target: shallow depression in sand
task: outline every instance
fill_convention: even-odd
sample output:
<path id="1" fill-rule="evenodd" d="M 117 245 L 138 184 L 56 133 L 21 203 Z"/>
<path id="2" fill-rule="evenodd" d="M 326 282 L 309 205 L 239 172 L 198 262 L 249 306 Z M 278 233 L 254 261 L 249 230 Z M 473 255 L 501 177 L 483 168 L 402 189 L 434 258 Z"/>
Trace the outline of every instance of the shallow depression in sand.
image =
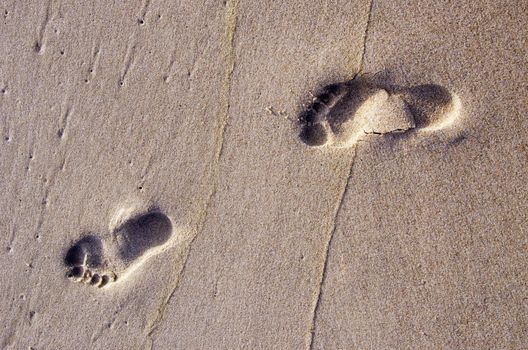
<path id="1" fill-rule="evenodd" d="M 85 235 L 71 245 L 64 257 L 64 265 L 68 268 L 67 277 L 76 282 L 80 282 L 99 287 L 105 287 L 118 280 L 122 280 L 129 275 L 140 265 L 150 257 L 159 253 L 170 246 L 174 235 L 172 220 L 165 214 L 159 211 L 149 211 L 123 220 L 121 224 L 114 229 L 109 236 L 105 237 L 92 233 Z"/>
<path id="2" fill-rule="evenodd" d="M 396 86 L 385 86 L 371 82 L 362 78 L 356 78 L 350 81 L 332 84 L 325 87 L 317 94 L 310 105 L 299 115 L 300 140 L 307 145 L 312 147 L 325 146 L 340 148 L 353 146 L 366 135 L 373 134 L 381 135 L 415 129 L 423 131 L 434 131 L 451 126 L 460 114 L 461 104 L 458 96 L 441 86 L 432 84 L 421 85 L 408 88 Z"/>

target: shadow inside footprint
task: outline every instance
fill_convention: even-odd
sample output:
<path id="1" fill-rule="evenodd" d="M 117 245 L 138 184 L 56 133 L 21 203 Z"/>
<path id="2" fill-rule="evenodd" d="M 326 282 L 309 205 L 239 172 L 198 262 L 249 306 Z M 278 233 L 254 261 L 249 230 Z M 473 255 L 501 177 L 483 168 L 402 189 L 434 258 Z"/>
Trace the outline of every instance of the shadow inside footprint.
<path id="1" fill-rule="evenodd" d="M 304 126 L 299 135 L 300 139 L 306 144 L 310 146 L 320 146 L 325 144 L 328 140 L 328 136 L 326 131 L 323 126 L 319 124 L 309 125 Z"/>
<path id="2" fill-rule="evenodd" d="M 453 102 L 453 97 L 449 90 L 441 86 L 433 84 L 426 84 L 411 87 L 404 93 L 404 97 L 413 116 L 417 127 L 426 127 L 432 124 L 439 122 L 449 110 L 452 106 Z"/>
<path id="3" fill-rule="evenodd" d="M 372 96 L 380 88 L 372 85 L 367 81 L 360 78 L 355 79 L 342 84 L 346 85 L 346 93 L 337 101 L 335 103 L 330 114 L 329 112 L 327 119 L 332 129 L 339 129 L 345 123 L 349 121 L 362 104 Z"/>
<path id="4" fill-rule="evenodd" d="M 81 238 L 70 247 L 66 253 L 64 259 L 64 264 L 69 267 L 77 267 L 81 266 L 94 267 L 100 267 L 103 263 L 103 247 L 102 242 L 97 236 L 90 234 Z"/>
<path id="5" fill-rule="evenodd" d="M 122 225 L 114 232 L 119 246 L 119 254 L 124 261 L 131 261 L 141 256 L 148 250 L 155 247 L 160 246 L 167 242 L 170 238 L 173 230 L 171 220 L 165 214 L 158 212 L 151 212 L 130 219 Z"/>

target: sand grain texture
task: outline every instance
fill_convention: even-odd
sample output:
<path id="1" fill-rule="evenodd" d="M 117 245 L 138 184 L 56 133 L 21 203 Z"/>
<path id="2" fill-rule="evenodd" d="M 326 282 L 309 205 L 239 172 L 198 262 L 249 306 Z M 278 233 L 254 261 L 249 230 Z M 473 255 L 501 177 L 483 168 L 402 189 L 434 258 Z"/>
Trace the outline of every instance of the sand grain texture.
<path id="1" fill-rule="evenodd" d="M 308 349 L 527 348 L 527 167 L 528 155 L 526 84 L 528 10 L 522 2 L 475 1 L 470 4 L 415 1 L 394 3 L 370 1 L 265 2 L 250 0 L 160 2 L 156 1 L 71 3 L 51 0 L 31 2 L 6 1 L 0 4 L 0 157 L 2 177 L 0 279 L 0 349 Z M 360 72 L 399 96 L 377 112 L 372 129 L 348 147 L 310 147 L 299 139 L 299 116 L 323 86 L 352 79 Z M 117 271 L 117 281 L 99 288 L 102 276 L 73 284 L 67 277 L 68 271 L 83 264 L 95 273 Z M 441 89 L 457 95 L 460 102 L 452 125 L 428 122 L 442 119 L 447 112 L 437 103 Z"/>

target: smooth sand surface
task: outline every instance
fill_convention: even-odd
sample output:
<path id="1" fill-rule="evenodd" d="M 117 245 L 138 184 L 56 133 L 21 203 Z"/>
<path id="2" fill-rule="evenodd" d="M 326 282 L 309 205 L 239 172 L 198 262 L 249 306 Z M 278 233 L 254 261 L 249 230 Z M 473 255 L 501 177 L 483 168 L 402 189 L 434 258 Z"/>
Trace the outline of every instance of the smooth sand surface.
<path id="1" fill-rule="evenodd" d="M 265 2 L 250 0 L 161 2 L 157 1 L 70 3 L 54 0 L 33 2 L 6 1 L 0 5 L 0 89 L 2 199 L 0 271 L 0 349 L 360 349 L 497 348 L 520 349 L 528 347 L 527 228 L 526 165 L 528 158 L 526 69 L 528 65 L 528 8 L 521 2 L 440 3 L 433 1 L 386 2 L 370 1 Z M 418 127 L 393 134 L 391 125 L 378 121 L 383 134 L 371 133 L 344 147 L 312 147 L 299 140 L 299 116 L 325 85 L 353 79 L 359 72 L 409 103 Z M 452 118 L 422 89 L 426 83 L 454 94 L 457 102 Z M 428 118 L 441 121 L 429 127 L 419 124 Z M 114 273 L 117 280 L 102 283 L 102 276 Z"/>

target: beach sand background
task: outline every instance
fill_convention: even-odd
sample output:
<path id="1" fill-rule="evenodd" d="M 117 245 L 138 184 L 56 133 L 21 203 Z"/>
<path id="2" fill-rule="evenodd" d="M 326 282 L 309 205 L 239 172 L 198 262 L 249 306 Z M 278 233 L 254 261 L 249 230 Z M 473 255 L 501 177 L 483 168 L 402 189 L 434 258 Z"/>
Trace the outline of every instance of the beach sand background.
<path id="1" fill-rule="evenodd" d="M 528 344 L 527 133 L 528 4 L 517 1 L 494 2 L 372 1 L 263 2 L 251 0 L 162 2 L 154 0 L 70 4 L 55 0 L 24 3 L 12 0 L 0 4 L 0 92 L 2 198 L 0 202 L 0 267 L 0 348 L 7 349 L 309 349 L 526 348 Z M 314 92 L 326 84 L 353 78 L 359 72 L 402 87 L 437 83 L 460 96 L 461 114 L 452 126 L 436 131 L 413 130 L 399 135 L 368 135 L 352 148 L 311 148 L 299 141 L 297 117 Z M 70 282 L 63 262 L 66 251 L 84 234 L 111 235 L 116 212 L 127 208 L 140 213 L 155 207 L 173 221 L 174 244 L 140 264 L 129 276 L 108 289 Z"/>

